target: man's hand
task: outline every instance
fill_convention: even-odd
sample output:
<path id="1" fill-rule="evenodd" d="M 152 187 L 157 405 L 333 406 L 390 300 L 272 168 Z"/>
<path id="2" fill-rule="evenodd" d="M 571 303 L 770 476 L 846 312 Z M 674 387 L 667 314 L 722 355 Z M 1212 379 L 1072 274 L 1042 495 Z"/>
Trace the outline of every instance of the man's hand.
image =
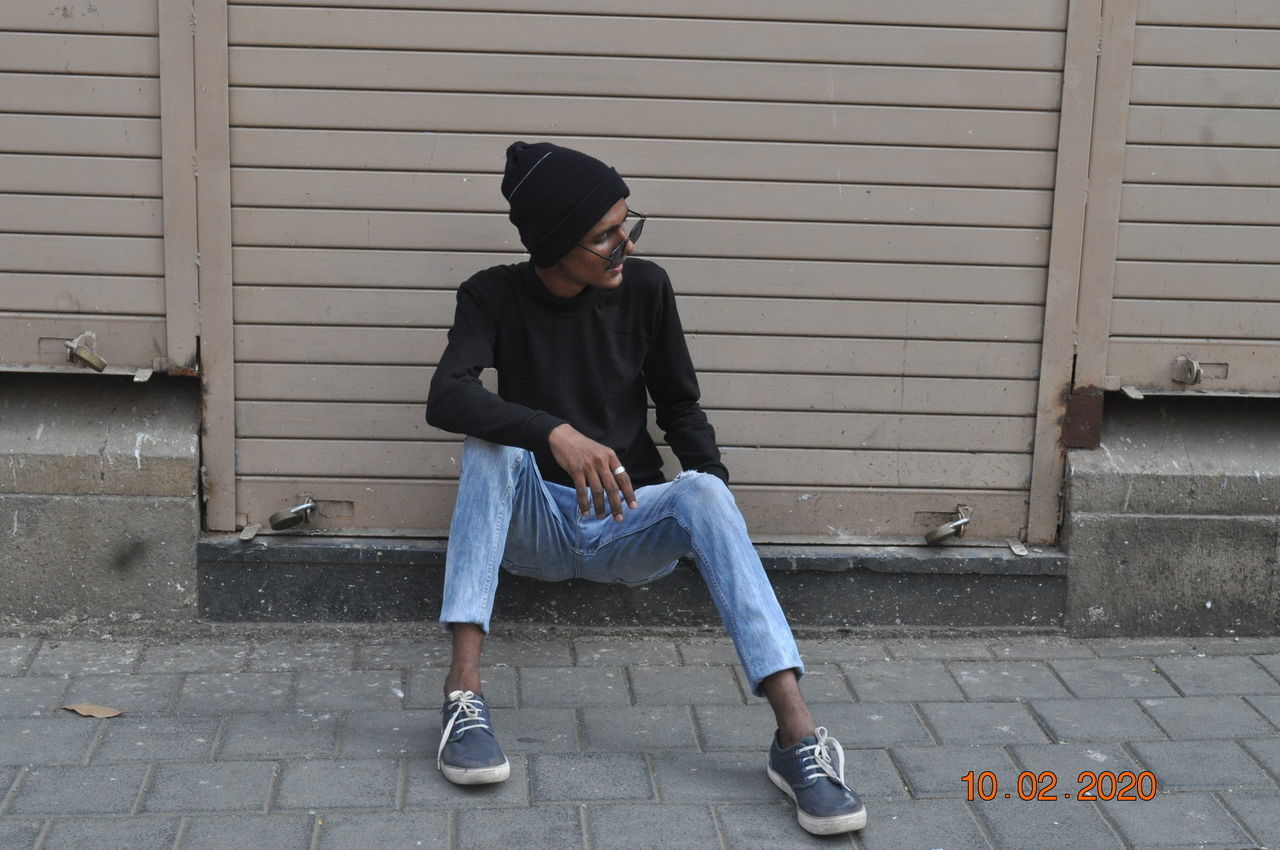
<path id="1" fill-rule="evenodd" d="M 637 505 L 629 474 L 624 471 L 616 476 L 614 472 L 622 466 L 615 453 L 607 447 L 587 437 L 565 422 L 552 430 L 549 437 L 549 446 L 556 461 L 572 478 L 577 494 L 578 507 L 583 516 L 588 515 L 593 501 L 597 518 L 604 518 L 606 497 L 614 520 L 623 520 L 622 508 L 623 500 L 633 511 Z"/>

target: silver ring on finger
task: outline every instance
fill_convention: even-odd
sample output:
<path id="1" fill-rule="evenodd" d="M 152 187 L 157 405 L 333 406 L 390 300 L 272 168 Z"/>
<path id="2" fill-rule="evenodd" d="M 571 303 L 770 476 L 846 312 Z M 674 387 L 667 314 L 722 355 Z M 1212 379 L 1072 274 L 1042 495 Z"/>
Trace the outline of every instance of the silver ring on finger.
<path id="1" fill-rule="evenodd" d="M 625 466 L 619 465 L 614 471 L 613 469 L 613 474 L 615 477 L 620 476 L 626 473 Z"/>

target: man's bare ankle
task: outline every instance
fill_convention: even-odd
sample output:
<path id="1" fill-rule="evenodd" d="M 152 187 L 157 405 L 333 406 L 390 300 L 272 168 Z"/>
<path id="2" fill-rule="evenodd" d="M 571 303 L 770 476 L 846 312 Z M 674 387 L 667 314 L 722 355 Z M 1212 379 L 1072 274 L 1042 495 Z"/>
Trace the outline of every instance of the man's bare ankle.
<path id="1" fill-rule="evenodd" d="M 456 677 L 452 676 L 447 677 L 444 684 L 444 695 L 447 700 L 450 694 L 456 691 L 470 691 L 477 695 L 481 694 L 481 683 L 478 676 L 471 676 L 461 675 Z"/>

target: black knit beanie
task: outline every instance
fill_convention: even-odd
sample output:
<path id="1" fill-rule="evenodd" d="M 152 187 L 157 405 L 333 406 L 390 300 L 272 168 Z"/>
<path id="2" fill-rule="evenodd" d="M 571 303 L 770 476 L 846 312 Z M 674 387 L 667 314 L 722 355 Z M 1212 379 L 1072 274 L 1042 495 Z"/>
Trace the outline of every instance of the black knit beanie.
<path id="1" fill-rule="evenodd" d="M 507 149 L 505 171 L 500 191 L 510 204 L 509 220 L 518 228 L 521 240 L 537 266 L 546 267 L 553 265 L 579 242 L 618 200 L 629 196 L 629 189 L 616 170 L 584 153 L 553 144 L 516 142 Z"/>

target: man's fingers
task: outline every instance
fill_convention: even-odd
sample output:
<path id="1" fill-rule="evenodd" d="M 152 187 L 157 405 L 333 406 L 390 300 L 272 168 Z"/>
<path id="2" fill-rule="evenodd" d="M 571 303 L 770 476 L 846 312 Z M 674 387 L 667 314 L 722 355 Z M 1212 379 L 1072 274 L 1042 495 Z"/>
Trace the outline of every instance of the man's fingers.
<path id="1" fill-rule="evenodd" d="M 625 472 L 617 478 L 621 488 L 622 497 L 631 509 L 637 509 L 637 503 L 633 487 L 632 486 L 629 474 Z"/>
<path id="2" fill-rule="evenodd" d="M 587 483 L 590 488 L 597 518 L 603 518 L 605 515 L 605 495 L 603 485 L 599 477 L 593 469 L 587 477 Z"/>
<path id="3" fill-rule="evenodd" d="M 607 479 L 611 484 L 606 491 L 612 516 L 618 520 L 622 520 L 622 501 L 618 483 L 612 474 Z"/>
<path id="4" fill-rule="evenodd" d="M 589 500 L 588 491 L 583 475 L 576 475 L 573 479 L 576 491 L 578 508 L 581 515 L 586 516 L 589 511 Z"/>

